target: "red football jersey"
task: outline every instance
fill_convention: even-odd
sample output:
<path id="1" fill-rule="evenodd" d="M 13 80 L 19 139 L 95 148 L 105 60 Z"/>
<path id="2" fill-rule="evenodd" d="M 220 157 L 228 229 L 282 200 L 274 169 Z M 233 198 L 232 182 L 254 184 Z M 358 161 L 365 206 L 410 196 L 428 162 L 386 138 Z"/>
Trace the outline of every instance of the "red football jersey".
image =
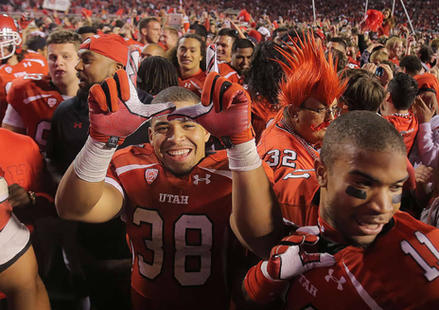
<path id="1" fill-rule="evenodd" d="M 196 74 L 188 78 L 184 79 L 178 77 L 178 80 L 179 86 L 186 88 L 190 90 L 199 96 L 201 96 L 201 94 L 206 77 L 206 73 L 200 69 L 200 71 Z"/>
<path id="2" fill-rule="evenodd" d="M 418 131 L 418 122 L 416 118 L 411 111 L 406 114 L 396 114 L 384 116 L 389 122 L 393 124 L 395 128 L 396 128 L 403 138 L 407 151 L 408 155 L 412 147 Z"/>
<path id="3" fill-rule="evenodd" d="M 231 198 L 232 182 L 227 159 L 224 151 L 206 157 L 185 177 L 177 177 L 161 165 L 154 153 L 152 146 L 147 144 L 143 147 L 130 147 L 116 152 L 109 169 L 106 181 L 121 191 L 125 200 L 122 217 L 125 221 L 133 255 L 133 262 L 131 286 L 139 294 L 161 305 L 162 309 L 227 309 L 229 302 L 228 291 L 225 285 L 225 256 L 226 246 L 225 233 L 228 229 L 232 202 Z"/>
<path id="4" fill-rule="evenodd" d="M 0 122 L 3 118 L 6 110 L 7 105 L 6 94 L 7 85 L 15 79 L 23 76 L 27 73 L 36 74 L 48 74 L 48 68 L 47 61 L 44 56 L 38 53 L 29 51 L 25 55 L 22 61 L 17 64 L 13 66 L 6 64 L 0 65 Z"/>
<path id="5" fill-rule="evenodd" d="M 310 207 L 312 199 L 319 187 L 314 169 L 314 159 L 319 157 L 318 152 L 310 145 L 300 137 L 291 133 L 283 126 L 281 120 L 277 123 L 272 125 L 263 132 L 261 139 L 258 145 L 258 152 L 262 159 L 273 169 L 274 175 L 274 183 L 273 188 L 280 206 L 284 219 L 293 222 L 299 226 L 308 225 L 313 225 L 317 223 L 318 213 L 317 207 Z"/>
<path id="6" fill-rule="evenodd" d="M 255 133 L 255 138 L 258 143 L 263 131 L 267 128 L 268 123 L 275 118 L 278 113 L 279 113 L 280 105 L 275 105 L 271 104 L 265 99 L 261 98 L 261 100 L 252 101 L 251 109 L 252 115 L 252 125 L 254 129 Z"/>
<path id="7" fill-rule="evenodd" d="M 218 66 L 219 72 L 218 72 L 220 75 L 234 83 L 240 83 L 240 77 L 239 75 L 229 64 L 225 63 L 219 63 Z"/>
<path id="8" fill-rule="evenodd" d="M 5 183 L 1 185 L 0 202 L 0 272 L 6 269 L 15 261 L 24 254 L 25 250 L 30 246 L 30 234 L 26 227 L 21 223 L 20 223 L 12 212 L 12 207 L 8 201 L 7 191 L 5 189 L 7 186 L 5 179 L 1 178 L 0 182 Z M 0 291 L 0 299 L 5 297 Z"/>
<path id="9" fill-rule="evenodd" d="M 45 148 L 51 125 L 51 119 L 54 112 L 58 105 L 64 100 L 62 96 L 52 83 L 49 76 L 45 75 L 29 74 L 12 82 L 7 98 L 8 103 L 12 106 L 22 119 L 27 135 L 31 136 L 38 144 L 41 150 Z"/>
<path id="10" fill-rule="evenodd" d="M 0 128 L 0 149 L 6 150 L 12 146 L 18 150 L 17 152 L 7 152 L 5 151 L 0 153 L 0 166 L 3 170 L 5 174 L 5 178 L 8 184 L 12 184 L 16 183 L 27 190 L 32 190 L 38 192 L 41 188 L 42 184 L 39 182 L 43 167 L 43 160 L 37 144 L 30 137 L 13 132 L 4 128 Z"/>
<path id="11" fill-rule="evenodd" d="M 142 45 L 142 43 L 130 38 L 124 38 L 125 41 L 128 46 L 139 50 L 141 51 L 143 49 L 144 45 L 143 43 Z"/>
<path id="12" fill-rule="evenodd" d="M 385 226 L 384 230 L 370 246 L 366 248 L 351 246 L 346 246 L 334 254 L 337 262 L 334 266 L 313 269 L 299 276 L 291 283 L 287 296 L 287 304 L 286 309 L 387 309 L 439 309 L 439 230 L 423 223 L 403 212 L 398 212 L 393 216 L 394 222 Z M 319 251 L 328 251 L 333 245 Z"/>

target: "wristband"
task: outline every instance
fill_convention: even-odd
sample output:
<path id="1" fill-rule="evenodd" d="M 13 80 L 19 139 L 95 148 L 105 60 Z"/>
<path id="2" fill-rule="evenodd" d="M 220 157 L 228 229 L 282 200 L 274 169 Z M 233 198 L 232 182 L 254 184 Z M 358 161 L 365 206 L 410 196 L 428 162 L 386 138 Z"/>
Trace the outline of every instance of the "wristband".
<path id="1" fill-rule="evenodd" d="M 262 162 L 260 158 L 256 148 L 255 139 L 236 145 L 232 146 L 231 148 L 227 149 L 227 153 L 229 160 L 229 166 L 230 170 L 235 171 L 248 171 L 253 170 L 261 166 Z"/>
<path id="2" fill-rule="evenodd" d="M 99 142 L 95 140 L 89 136 L 84 146 L 81 150 L 76 157 L 74 161 L 74 170 L 77 176 L 81 179 L 88 182 L 99 182 L 104 180 L 110 163 L 113 155 L 116 149 L 114 148 L 109 149 L 106 147 L 104 142 Z"/>

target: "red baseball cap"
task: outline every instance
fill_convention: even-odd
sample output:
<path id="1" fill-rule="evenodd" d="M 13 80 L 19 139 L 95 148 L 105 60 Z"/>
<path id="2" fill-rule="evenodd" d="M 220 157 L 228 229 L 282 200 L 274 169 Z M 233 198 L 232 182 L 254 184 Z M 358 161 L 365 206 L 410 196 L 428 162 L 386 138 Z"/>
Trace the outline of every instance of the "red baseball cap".
<path id="1" fill-rule="evenodd" d="M 80 45 L 80 49 L 87 49 L 109 58 L 125 66 L 126 66 L 128 59 L 129 49 L 124 40 L 121 36 L 113 34 L 105 34 L 101 35 L 94 35 L 88 38 Z"/>

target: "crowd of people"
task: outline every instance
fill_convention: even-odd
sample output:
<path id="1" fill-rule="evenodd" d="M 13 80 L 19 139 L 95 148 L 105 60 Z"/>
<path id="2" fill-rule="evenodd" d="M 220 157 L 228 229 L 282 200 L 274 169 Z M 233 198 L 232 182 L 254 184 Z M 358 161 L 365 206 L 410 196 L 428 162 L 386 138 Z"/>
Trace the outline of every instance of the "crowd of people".
<path id="1" fill-rule="evenodd" d="M 362 1 L 316 1 L 317 15 L 314 21 L 311 3 L 300 1 L 194 1 L 154 1 L 72 1 L 68 12 L 41 10 L 42 1 L 18 1 L 4 5 L 0 20 L 0 144 L 2 148 L 0 164 L 0 309 L 222 309 L 436 309 L 439 305 L 439 33 L 434 1 L 404 1 L 416 31 L 412 32 L 399 5 L 393 13 L 387 1 L 371 2 L 366 17 Z"/>

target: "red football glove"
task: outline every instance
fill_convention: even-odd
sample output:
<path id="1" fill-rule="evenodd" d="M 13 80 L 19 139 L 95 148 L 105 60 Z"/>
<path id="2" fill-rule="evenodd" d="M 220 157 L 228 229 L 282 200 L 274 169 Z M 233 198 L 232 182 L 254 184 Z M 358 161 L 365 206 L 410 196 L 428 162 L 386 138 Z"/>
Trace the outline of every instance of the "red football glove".
<path id="1" fill-rule="evenodd" d="M 89 106 L 90 128 L 90 136 L 94 139 L 101 142 L 105 142 L 108 148 L 113 148 L 123 143 L 125 138 L 136 131 L 142 124 L 154 116 L 163 115 L 171 112 L 176 108 L 172 103 L 154 104 L 145 105 L 138 98 L 136 89 L 133 84 L 128 78 L 127 74 L 124 70 L 120 69 L 115 74 L 113 78 L 107 78 L 101 84 L 97 84 L 91 87 L 88 99 Z"/>
<path id="2" fill-rule="evenodd" d="M 201 104 L 185 107 L 177 110 L 170 114 L 174 116 L 185 116 L 194 119 L 213 135 L 217 137 L 223 142 L 226 147 L 230 148 L 232 144 L 237 145 L 248 141 L 254 138 L 254 132 L 251 123 L 251 100 L 248 94 L 242 86 L 236 83 L 232 83 L 228 80 L 214 72 L 210 72 L 207 77 L 204 84 L 201 97 Z"/>
<path id="3" fill-rule="evenodd" d="M 306 226 L 300 228 L 293 234 L 282 239 L 281 243 L 272 249 L 269 259 L 260 262 L 249 270 L 244 280 L 244 285 L 248 296 L 253 300 L 260 303 L 267 303 L 273 300 L 281 294 L 287 282 L 281 280 L 287 280 L 295 277 L 313 268 L 330 266 L 335 264 L 335 258 L 331 255 L 327 253 L 306 253 L 302 247 L 315 245 L 318 241 L 319 228 L 316 226 Z"/>
<path id="4" fill-rule="evenodd" d="M 331 255 L 327 253 L 309 253 L 304 250 L 303 247 L 316 245 L 319 239 L 318 235 L 319 231 L 318 226 L 307 226 L 300 228 L 293 234 L 283 238 L 280 244 L 274 247 L 266 264 L 266 272 L 273 280 L 283 280 L 290 279 L 311 269 L 318 267 L 326 267 L 335 264 L 335 258 Z"/>

